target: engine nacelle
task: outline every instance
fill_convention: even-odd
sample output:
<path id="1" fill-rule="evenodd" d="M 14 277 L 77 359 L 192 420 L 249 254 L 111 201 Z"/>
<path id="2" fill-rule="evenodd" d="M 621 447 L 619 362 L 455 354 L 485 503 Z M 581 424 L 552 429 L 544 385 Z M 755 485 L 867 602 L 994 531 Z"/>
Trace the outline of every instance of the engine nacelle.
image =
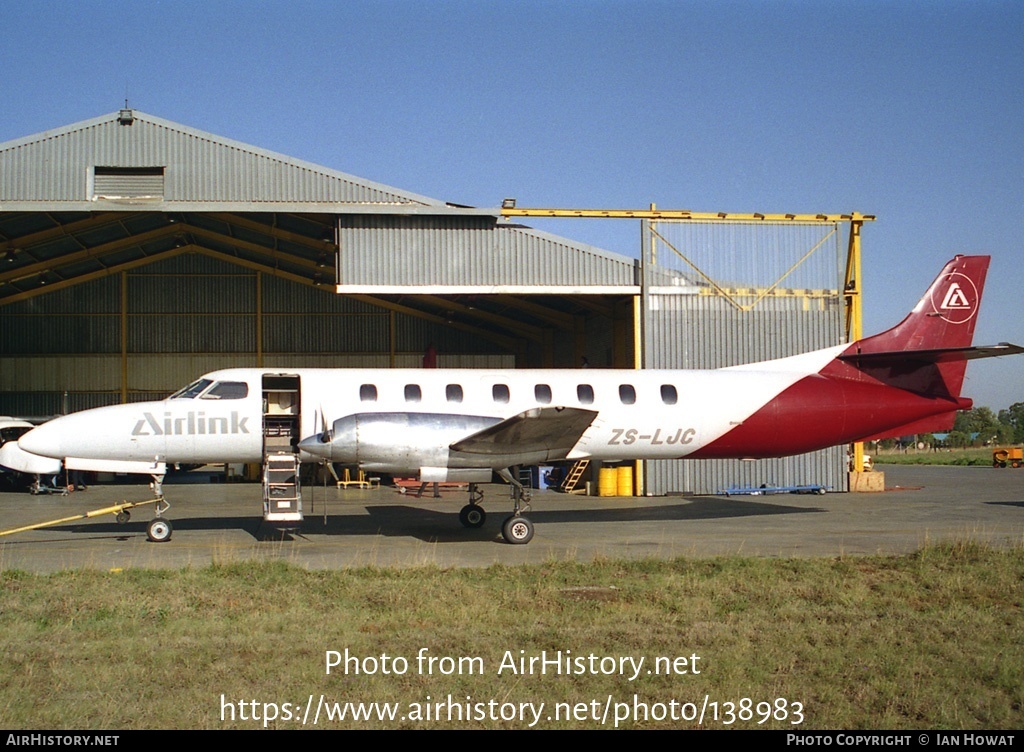
<path id="1" fill-rule="evenodd" d="M 453 443 L 500 422 L 500 418 L 492 417 L 427 413 L 361 413 L 347 416 L 335 421 L 329 432 L 305 439 L 300 444 L 300 449 L 333 462 L 358 466 L 363 469 L 379 472 L 419 474 L 422 468 L 448 468 L 449 447 Z"/>

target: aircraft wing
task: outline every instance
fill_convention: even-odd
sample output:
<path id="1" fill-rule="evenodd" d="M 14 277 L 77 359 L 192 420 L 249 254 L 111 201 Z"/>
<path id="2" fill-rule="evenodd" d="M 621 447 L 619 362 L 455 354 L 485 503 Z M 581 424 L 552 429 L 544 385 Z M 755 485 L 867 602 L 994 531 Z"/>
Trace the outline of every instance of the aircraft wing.
<path id="1" fill-rule="evenodd" d="M 544 456 L 549 459 L 563 458 L 576 444 L 582 435 L 598 415 L 597 411 L 564 407 L 547 407 L 530 409 L 477 432 L 450 445 L 451 450 L 466 454 L 504 456 Z"/>

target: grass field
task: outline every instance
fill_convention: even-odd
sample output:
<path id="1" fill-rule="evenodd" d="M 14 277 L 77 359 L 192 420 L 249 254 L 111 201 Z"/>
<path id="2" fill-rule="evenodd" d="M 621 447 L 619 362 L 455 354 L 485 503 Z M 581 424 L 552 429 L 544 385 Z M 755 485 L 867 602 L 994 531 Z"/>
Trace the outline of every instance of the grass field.
<path id="1" fill-rule="evenodd" d="M 991 467 L 993 459 L 993 448 L 965 448 L 933 451 L 929 449 L 923 450 L 912 449 L 905 452 L 897 450 L 883 450 L 878 452 L 870 453 L 875 464 L 950 465 L 967 466 L 980 466 Z"/>
<path id="2" fill-rule="evenodd" d="M 0 638 L 5 663 L 0 684 L 0 726 L 10 729 L 297 728 L 308 703 L 352 714 L 358 702 L 370 714 L 395 711 L 395 719 L 320 719 L 316 728 L 528 728 L 694 728 L 693 715 L 703 708 L 706 728 L 901 729 L 1019 729 L 1024 719 L 1024 584 L 1024 546 L 1004 551 L 966 544 L 929 547 L 912 556 L 793 560 L 738 558 L 581 564 L 559 562 L 516 568 L 308 571 L 284 564 L 234 564 L 178 571 L 68 571 L 52 575 L 0 572 Z M 520 659 L 560 656 L 569 672 L 521 671 Z M 326 673 L 328 650 L 350 659 Z"/>

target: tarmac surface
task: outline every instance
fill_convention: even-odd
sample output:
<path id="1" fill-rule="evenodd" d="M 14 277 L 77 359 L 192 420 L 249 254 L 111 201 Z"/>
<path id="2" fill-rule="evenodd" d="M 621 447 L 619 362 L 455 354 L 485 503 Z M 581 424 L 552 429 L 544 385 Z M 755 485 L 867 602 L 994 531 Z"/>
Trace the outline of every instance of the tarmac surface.
<path id="1" fill-rule="evenodd" d="M 530 516 L 537 529 L 532 543 L 512 546 L 501 539 L 501 525 L 512 509 L 506 486 L 485 485 L 486 523 L 479 529 L 463 528 L 457 514 L 468 498 L 464 490 L 443 491 L 441 499 L 401 494 L 393 487 L 370 490 L 305 487 L 303 494 L 306 517 L 299 534 L 281 534 L 262 525 L 259 484 L 166 483 L 163 490 L 173 506 L 164 516 L 173 523 L 173 538 L 161 544 L 147 541 L 146 524 L 154 515 L 152 506 L 137 508 L 127 524 L 118 524 L 112 515 L 65 522 L 49 527 L 0 537 L 0 569 L 50 572 L 75 568 L 183 568 L 257 560 L 283 560 L 306 568 L 347 568 L 365 566 L 485 567 L 491 565 L 624 558 L 706 557 L 736 554 L 769 557 L 820 557 L 909 553 L 929 543 L 979 541 L 1003 546 L 1024 544 L 1024 468 L 883 466 L 887 491 L 868 494 L 599 498 L 535 491 Z M 33 496 L 25 492 L 0 492 L 0 531 L 76 515 L 126 501 L 142 501 L 152 497 L 147 485 L 100 485 L 64 496 Z"/>

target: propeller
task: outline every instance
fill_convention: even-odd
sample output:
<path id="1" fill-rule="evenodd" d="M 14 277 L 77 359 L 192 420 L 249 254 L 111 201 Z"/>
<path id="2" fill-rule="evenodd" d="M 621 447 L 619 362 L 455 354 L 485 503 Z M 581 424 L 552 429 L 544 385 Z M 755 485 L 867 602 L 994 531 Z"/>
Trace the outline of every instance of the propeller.
<path id="1" fill-rule="evenodd" d="M 331 430 L 328 428 L 325 413 L 321 404 L 318 409 L 320 427 L 319 440 L 323 443 L 330 443 L 333 437 Z"/>

